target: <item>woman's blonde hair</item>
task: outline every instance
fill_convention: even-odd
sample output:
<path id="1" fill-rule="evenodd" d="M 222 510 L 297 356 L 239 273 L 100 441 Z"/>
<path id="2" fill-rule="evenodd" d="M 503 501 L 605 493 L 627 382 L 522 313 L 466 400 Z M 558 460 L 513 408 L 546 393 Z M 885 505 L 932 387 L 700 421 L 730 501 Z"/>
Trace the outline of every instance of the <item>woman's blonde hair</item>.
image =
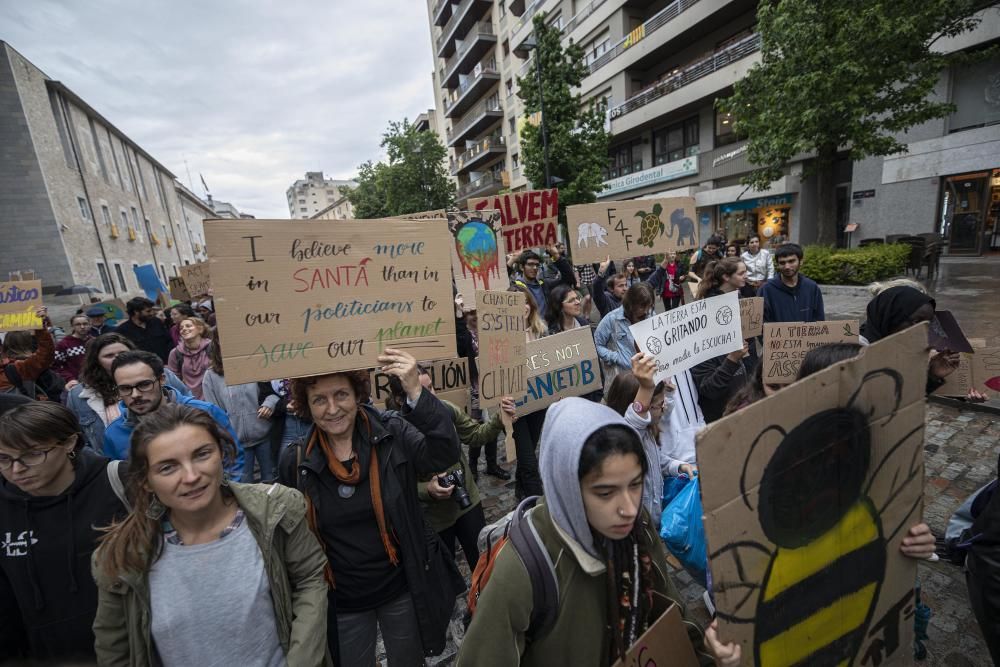
<path id="1" fill-rule="evenodd" d="M 923 294 L 928 294 L 927 290 L 920 282 L 907 278 L 896 278 L 884 281 L 877 281 L 868 285 L 867 289 L 873 297 L 889 289 L 896 287 L 910 287 L 918 291 Z"/>
<path id="2" fill-rule="evenodd" d="M 544 336 L 548 330 L 544 320 L 540 316 L 538 305 L 529 290 L 523 286 L 514 284 L 510 286 L 508 291 L 516 291 L 524 294 L 529 308 L 529 312 L 525 320 L 526 331 L 529 335 L 535 338 Z"/>
<path id="3" fill-rule="evenodd" d="M 200 317 L 192 315 L 193 316 L 183 316 L 178 322 L 178 327 L 185 321 L 191 321 L 200 331 L 200 336 L 203 338 L 208 338 L 211 336 L 212 328 L 205 320 Z"/>

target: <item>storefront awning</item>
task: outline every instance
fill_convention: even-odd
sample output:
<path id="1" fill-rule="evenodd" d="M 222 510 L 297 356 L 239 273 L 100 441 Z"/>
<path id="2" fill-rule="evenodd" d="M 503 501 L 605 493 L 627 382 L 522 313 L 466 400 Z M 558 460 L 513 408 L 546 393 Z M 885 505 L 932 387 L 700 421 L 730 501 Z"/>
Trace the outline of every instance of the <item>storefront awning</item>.
<path id="1" fill-rule="evenodd" d="M 723 214 L 747 210 L 751 210 L 766 207 L 792 205 L 792 194 L 785 194 L 778 196 L 748 199 L 720 205 L 720 209 Z"/>

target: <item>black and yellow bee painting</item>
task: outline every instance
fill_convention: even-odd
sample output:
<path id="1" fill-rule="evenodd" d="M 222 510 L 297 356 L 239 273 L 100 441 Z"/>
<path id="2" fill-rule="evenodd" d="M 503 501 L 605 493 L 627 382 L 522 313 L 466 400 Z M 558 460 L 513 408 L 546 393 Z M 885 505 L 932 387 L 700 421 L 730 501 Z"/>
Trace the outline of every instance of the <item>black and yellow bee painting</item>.
<path id="1" fill-rule="evenodd" d="M 926 375 L 925 333 L 917 326 L 918 333 L 904 332 L 868 347 L 862 356 L 793 384 L 775 396 L 715 424 L 698 437 L 698 454 L 714 597 L 722 624 L 720 636 L 742 640 L 745 654 L 761 667 L 807 666 L 876 666 L 908 663 L 912 622 L 915 563 L 899 554 L 899 544 L 909 527 L 921 521 L 923 482 L 924 387 Z M 732 449 L 744 433 L 740 456 Z"/>

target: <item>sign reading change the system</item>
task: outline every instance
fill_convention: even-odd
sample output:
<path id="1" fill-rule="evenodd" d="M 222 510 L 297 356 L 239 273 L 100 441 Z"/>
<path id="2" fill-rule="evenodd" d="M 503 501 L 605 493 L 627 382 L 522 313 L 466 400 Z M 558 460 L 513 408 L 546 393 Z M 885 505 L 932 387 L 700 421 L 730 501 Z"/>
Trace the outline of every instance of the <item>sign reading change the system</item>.
<path id="1" fill-rule="evenodd" d="M 787 384 L 795 381 L 802 360 L 810 349 L 833 343 L 859 343 L 859 327 L 856 319 L 845 321 L 829 321 L 806 323 L 768 323 L 764 325 L 763 379 L 766 384 Z"/>
<path id="2" fill-rule="evenodd" d="M 42 283 L 38 280 L 0 282 L 0 331 L 38 330 L 42 328 L 42 321 L 35 313 L 36 309 L 42 306 Z"/>
<path id="3" fill-rule="evenodd" d="M 213 287 L 227 383 L 233 384 L 375 367 L 381 350 L 390 347 L 406 351 L 421 360 L 456 357 L 449 253 L 450 235 L 444 223 L 381 220 L 320 222 L 223 220 L 206 225 Z"/>
<path id="4" fill-rule="evenodd" d="M 699 247 L 698 226 L 696 221 L 694 197 L 611 201 L 567 207 L 567 221 L 573 261 L 577 264 L 603 261 L 607 256 L 620 257 L 664 253 L 674 250 L 685 250 Z"/>
<path id="5" fill-rule="evenodd" d="M 656 358 L 657 370 L 654 379 L 657 383 L 690 368 L 704 361 L 743 348 L 743 341 L 738 293 L 734 291 L 723 295 L 695 301 L 657 315 L 629 326 L 639 350 Z"/>
<path id="6" fill-rule="evenodd" d="M 583 395 L 601 389 L 602 382 L 597 353 L 590 327 L 586 326 L 538 339 L 527 344 L 527 390 L 523 399 L 516 401 L 518 415 L 531 413 L 542 409 L 562 398 Z"/>
<path id="7" fill-rule="evenodd" d="M 476 301 L 478 313 L 479 353 L 478 361 L 480 406 L 484 407 L 497 406 L 503 396 L 522 396 L 525 389 L 526 368 L 524 362 L 527 354 L 524 321 L 525 295 L 519 292 L 497 291 L 476 291 Z"/>

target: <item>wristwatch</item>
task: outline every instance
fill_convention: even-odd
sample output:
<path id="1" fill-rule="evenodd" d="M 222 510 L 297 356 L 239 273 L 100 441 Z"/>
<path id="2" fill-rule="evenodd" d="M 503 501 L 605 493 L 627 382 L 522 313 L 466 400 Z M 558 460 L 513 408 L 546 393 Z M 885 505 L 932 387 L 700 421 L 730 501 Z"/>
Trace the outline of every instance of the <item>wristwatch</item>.
<path id="1" fill-rule="evenodd" d="M 640 401 L 634 401 L 632 404 L 632 410 L 638 414 L 645 413 L 648 409 L 648 407 L 643 405 Z"/>

